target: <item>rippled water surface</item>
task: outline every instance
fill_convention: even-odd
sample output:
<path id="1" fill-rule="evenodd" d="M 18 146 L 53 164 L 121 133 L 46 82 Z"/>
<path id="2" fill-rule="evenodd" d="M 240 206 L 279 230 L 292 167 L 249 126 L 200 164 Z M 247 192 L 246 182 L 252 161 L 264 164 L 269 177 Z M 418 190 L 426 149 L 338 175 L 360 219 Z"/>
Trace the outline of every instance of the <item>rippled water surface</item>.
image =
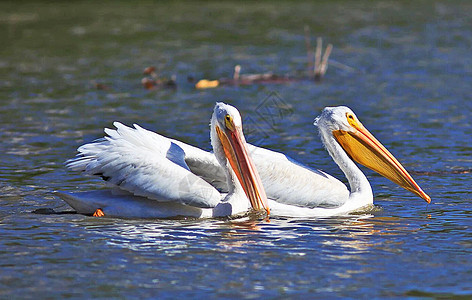
<path id="1" fill-rule="evenodd" d="M 399 297 L 403 298 L 472 297 L 472 239 L 471 154 L 472 4 L 464 1 L 347 1 L 251 3 L 229 2 L 103 2 L 44 3 L 43 2 L 0 3 L 0 150 L 0 298 L 174 298 L 178 297 L 279 298 L 370 298 Z M 50 208 L 62 213 L 71 209 L 51 193 L 56 190 L 73 191 L 103 188 L 101 182 L 64 169 L 64 161 L 74 156 L 77 146 L 103 136 L 103 127 L 110 127 L 115 119 L 127 124 L 134 123 L 209 150 L 208 124 L 214 102 L 223 100 L 238 107 L 245 119 L 253 121 L 256 129 L 246 135 L 248 141 L 284 152 L 309 165 L 344 178 L 322 146 L 311 122 L 324 106 L 345 105 L 351 107 L 366 126 L 394 153 L 432 198 L 430 205 L 371 171 L 365 170 L 374 189 L 376 209 L 366 214 L 323 219 L 272 219 L 268 222 L 255 218 L 236 220 L 136 220 L 102 219 L 72 214 L 33 214 L 34 210 Z M 312 34 L 334 45 L 329 69 L 322 83 L 302 81 L 279 85 L 255 85 L 196 91 L 186 77 L 199 78 L 231 77 L 234 66 L 240 64 L 244 73 L 270 72 L 302 77 L 306 69 L 304 26 L 309 25 Z M 163 78 L 176 75 L 177 89 L 147 91 L 141 86 L 142 70 L 153 64 Z M 266 99 L 278 99 L 290 106 L 291 112 L 268 122 L 257 113 Z"/>

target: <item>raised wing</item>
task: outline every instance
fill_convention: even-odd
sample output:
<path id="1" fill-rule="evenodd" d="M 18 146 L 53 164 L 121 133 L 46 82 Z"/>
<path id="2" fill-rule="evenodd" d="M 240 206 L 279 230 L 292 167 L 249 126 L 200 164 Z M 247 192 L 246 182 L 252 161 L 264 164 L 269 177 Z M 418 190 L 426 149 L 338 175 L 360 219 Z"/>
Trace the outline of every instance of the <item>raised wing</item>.
<path id="1" fill-rule="evenodd" d="M 192 173 L 196 174 L 221 192 L 226 193 L 228 192 L 228 185 L 225 172 L 222 166 L 220 165 L 215 156 L 214 153 L 206 151 L 201 149 L 184 143 L 176 140 L 169 140 L 179 146 L 183 150 L 184 154 L 184 161 L 186 165 Z"/>
<path id="2" fill-rule="evenodd" d="M 132 129 L 116 121 L 114 125 L 117 129 L 105 129 L 106 137 L 80 147 L 77 157 L 68 161 L 67 165 L 70 169 L 81 171 L 87 174 L 100 176 L 109 184 L 134 195 L 144 197 L 161 202 L 175 202 L 203 208 L 215 207 L 222 199 L 220 192 L 207 182 L 191 172 L 185 160 L 185 144 L 165 137 L 142 128 L 136 125 Z"/>

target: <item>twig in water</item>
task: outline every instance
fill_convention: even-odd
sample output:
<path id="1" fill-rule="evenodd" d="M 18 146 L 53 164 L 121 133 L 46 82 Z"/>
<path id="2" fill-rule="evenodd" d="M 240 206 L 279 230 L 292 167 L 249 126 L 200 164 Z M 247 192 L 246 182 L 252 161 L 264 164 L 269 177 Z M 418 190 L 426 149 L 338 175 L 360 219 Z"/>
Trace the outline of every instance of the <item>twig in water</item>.
<path id="1" fill-rule="evenodd" d="M 315 57 L 314 74 L 316 78 L 317 74 L 320 74 L 319 70 L 320 70 L 321 61 L 322 51 L 322 38 L 318 36 L 316 44 Z"/>
<path id="2" fill-rule="evenodd" d="M 328 45 L 323 56 L 320 67 L 320 73 L 322 77 L 326 72 L 328 68 L 328 60 L 331 53 L 333 47 L 332 44 L 328 44 Z"/>
<path id="3" fill-rule="evenodd" d="M 329 57 L 331 53 L 333 48 L 333 44 L 328 44 L 328 45 L 322 57 L 322 38 L 320 37 L 318 38 L 317 39 L 317 43 L 316 47 L 315 58 L 314 77 L 316 81 L 320 81 L 325 74 L 328 68 L 328 65 Z"/>
<path id="4" fill-rule="evenodd" d="M 234 68 L 233 80 L 234 79 L 236 81 L 238 81 L 240 77 L 241 66 L 240 65 L 236 65 Z"/>

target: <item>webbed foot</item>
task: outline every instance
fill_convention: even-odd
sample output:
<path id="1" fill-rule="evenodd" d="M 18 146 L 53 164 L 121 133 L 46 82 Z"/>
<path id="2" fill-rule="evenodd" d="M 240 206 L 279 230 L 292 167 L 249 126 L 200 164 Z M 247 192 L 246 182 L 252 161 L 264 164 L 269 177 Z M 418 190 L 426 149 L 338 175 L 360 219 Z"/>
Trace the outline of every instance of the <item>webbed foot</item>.
<path id="1" fill-rule="evenodd" d="M 92 216 L 95 217 L 104 217 L 105 215 L 101 208 L 97 208 L 99 209 L 96 209 Z"/>

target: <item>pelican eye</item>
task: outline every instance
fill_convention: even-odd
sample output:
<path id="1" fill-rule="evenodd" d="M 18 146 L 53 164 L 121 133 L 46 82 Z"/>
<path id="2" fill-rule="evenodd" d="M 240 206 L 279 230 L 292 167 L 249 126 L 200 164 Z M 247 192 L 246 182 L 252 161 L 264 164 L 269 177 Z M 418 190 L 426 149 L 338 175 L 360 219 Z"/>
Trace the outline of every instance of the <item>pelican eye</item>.
<path id="1" fill-rule="evenodd" d="M 350 125 L 356 128 L 358 127 L 358 123 L 354 117 L 353 114 L 352 114 L 348 112 L 349 113 L 346 113 L 347 120 Z"/>
<path id="2" fill-rule="evenodd" d="M 225 119 L 225 124 L 226 128 L 230 129 L 228 130 L 233 130 L 234 128 L 233 124 L 233 120 L 231 116 L 228 114 L 226 114 Z"/>

